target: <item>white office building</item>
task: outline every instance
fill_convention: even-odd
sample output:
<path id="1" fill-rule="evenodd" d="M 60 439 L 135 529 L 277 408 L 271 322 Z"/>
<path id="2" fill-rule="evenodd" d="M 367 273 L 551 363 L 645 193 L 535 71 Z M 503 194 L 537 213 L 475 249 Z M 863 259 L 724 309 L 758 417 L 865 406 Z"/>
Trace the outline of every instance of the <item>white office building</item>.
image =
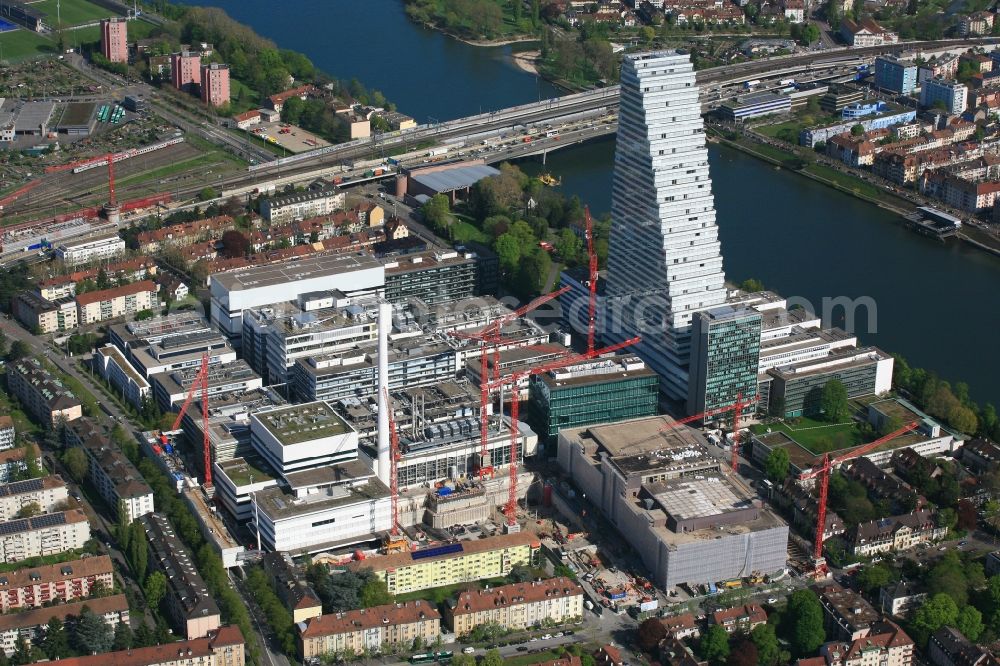
<path id="1" fill-rule="evenodd" d="M 338 415 L 326 402 L 318 401 L 257 412 L 250 415 L 251 445 L 273 468 L 283 475 L 298 471 L 328 466 L 358 459 L 359 434 Z"/>
<path id="2" fill-rule="evenodd" d="M 921 84 L 920 102 L 922 106 L 932 107 L 938 102 L 942 102 L 949 114 L 961 114 L 967 109 L 968 87 L 958 81 L 933 78 L 924 80 Z"/>
<path id="3" fill-rule="evenodd" d="M 702 118 L 694 70 L 688 55 L 672 51 L 627 55 L 622 65 L 620 111 L 612 191 L 612 231 L 610 241 L 605 339 L 614 342 L 641 334 L 643 340 L 633 348 L 662 377 L 661 390 L 674 399 L 686 398 L 692 319 L 695 313 L 725 303 L 726 291 Z"/>
<path id="4" fill-rule="evenodd" d="M 124 254 L 126 247 L 125 241 L 116 234 L 112 234 L 67 241 L 57 246 L 55 252 L 57 258 L 69 265 L 74 265 L 109 259 Z"/>

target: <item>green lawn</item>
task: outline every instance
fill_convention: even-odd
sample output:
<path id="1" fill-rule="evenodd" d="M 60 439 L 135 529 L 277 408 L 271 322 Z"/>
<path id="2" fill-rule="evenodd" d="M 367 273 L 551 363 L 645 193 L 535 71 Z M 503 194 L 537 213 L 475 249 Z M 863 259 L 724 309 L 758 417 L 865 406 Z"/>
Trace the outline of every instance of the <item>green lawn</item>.
<path id="1" fill-rule="evenodd" d="M 861 434 L 855 422 L 834 424 L 805 417 L 794 419 L 794 425 L 787 422 L 783 422 L 757 427 L 762 431 L 769 427 L 772 431 L 782 431 L 789 435 L 805 448 L 815 454 L 819 454 L 859 445 L 864 442 Z"/>
<path id="2" fill-rule="evenodd" d="M 818 164 L 812 164 L 803 169 L 807 172 L 836 184 L 846 189 L 870 198 L 875 198 L 883 200 L 896 198 L 884 192 L 876 186 L 851 175 L 836 170 L 827 166 Z"/>
<path id="3" fill-rule="evenodd" d="M 43 13 L 46 17 L 46 23 L 51 26 L 56 27 L 57 9 L 57 1 L 60 6 L 59 14 L 63 26 L 72 26 L 91 22 L 118 15 L 87 0 L 41 0 L 31 4 L 30 7 Z"/>
<path id="4" fill-rule="evenodd" d="M 792 129 L 797 135 L 803 126 L 799 121 L 794 120 L 792 121 L 770 125 L 763 125 L 753 128 L 759 133 L 773 138 L 777 138 L 779 133 L 787 129 Z"/>
<path id="5" fill-rule="evenodd" d="M 64 31 L 65 41 L 68 47 L 78 48 L 81 44 L 95 44 L 99 42 L 101 38 L 99 26 L 88 26 L 80 28 L 68 30 Z"/>
<path id="6" fill-rule="evenodd" d="M 547 651 L 534 654 L 528 654 L 505 657 L 504 662 L 505 666 L 528 666 L 562 658 L 566 656 L 563 651 L 547 650 Z"/>
<path id="7" fill-rule="evenodd" d="M 0 34 L 0 61 L 15 62 L 44 55 L 54 55 L 57 49 L 55 42 L 37 33 L 22 29 Z"/>
<path id="8" fill-rule="evenodd" d="M 459 219 L 451 227 L 451 234 L 453 242 L 462 243 L 471 241 L 482 243 L 488 246 L 491 242 L 491 237 L 467 221 Z"/>

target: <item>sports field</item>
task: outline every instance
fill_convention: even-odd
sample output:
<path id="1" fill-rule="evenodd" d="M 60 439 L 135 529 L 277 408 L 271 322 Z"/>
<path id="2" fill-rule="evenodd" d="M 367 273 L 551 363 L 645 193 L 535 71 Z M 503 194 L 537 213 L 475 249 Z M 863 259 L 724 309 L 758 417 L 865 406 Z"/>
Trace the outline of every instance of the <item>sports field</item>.
<path id="1" fill-rule="evenodd" d="M 58 0 L 60 7 L 59 13 L 63 27 L 83 24 L 92 22 L 115 15 L 109 10 L 101 7 L 86 0 Z M 49 26 L 58 27 L 56 23 L 57 15 L 57 0 L 39 0 L 35 2 L 30 2 L 29 6 L 45 15 L 46 22 Z"/>

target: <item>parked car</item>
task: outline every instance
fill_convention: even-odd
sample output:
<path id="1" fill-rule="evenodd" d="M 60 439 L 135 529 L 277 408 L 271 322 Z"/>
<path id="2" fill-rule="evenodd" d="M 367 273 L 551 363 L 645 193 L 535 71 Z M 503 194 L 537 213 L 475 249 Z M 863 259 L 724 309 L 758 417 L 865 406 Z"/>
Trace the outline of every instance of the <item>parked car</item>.
<path id="1" fill-rule="evenodd" d="M 464 653 L 462 654 L 472 654 L 475 652 L 475 648 L 470 646 L 463 648 L 462 652 Z"/>

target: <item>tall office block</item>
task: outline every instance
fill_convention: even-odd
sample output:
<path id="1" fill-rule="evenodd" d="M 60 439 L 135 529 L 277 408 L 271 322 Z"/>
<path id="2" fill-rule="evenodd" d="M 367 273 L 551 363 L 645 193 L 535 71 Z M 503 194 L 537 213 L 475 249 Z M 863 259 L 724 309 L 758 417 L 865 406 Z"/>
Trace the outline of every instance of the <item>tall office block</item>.
<path id="1" fill-rule="evenodd" d="M 735 308 L 728 305 L 697 313 L 693 325 L 689 391 L 687 409 L 689 413 L 698 413 L 733 404 L 739 396 L 744 400 L 751 400 L 757 395 L 762 321 L 761 312 L 747 308 Z M 752 404 L 743 409 L 743 414 L 752 414 L 756 408 Z"/>
<path id="2" fill-rule="evenodd" d="M 619 123 L 612 190 L 612 215 L 604 338 L 613 342 L 641 334 L 642 342 L 633 348 L 661 377 L 661 391 L 674 400 L 685 400 L 688 393 L 688 371 L 692 317 L 698 311 L 722 305 L 727 298 L 701 111 L 693 67 L 687 54 L 673 50 L 625 56 L 622 67 Z"/>
<path id="3" fill-rule="evenodd" d="M 127 20 L 118 16 L 100 21 L 101 35 L 101 51 L 103 56 L 112 62 L 128 63 L 127 30 Z"/>

